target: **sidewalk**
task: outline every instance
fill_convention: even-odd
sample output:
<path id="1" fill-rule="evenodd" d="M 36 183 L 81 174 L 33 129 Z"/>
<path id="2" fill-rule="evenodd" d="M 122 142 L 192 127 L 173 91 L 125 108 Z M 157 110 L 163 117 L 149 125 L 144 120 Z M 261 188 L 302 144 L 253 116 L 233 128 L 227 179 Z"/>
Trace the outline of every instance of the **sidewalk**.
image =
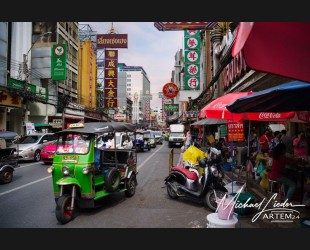
<path id="1" fill-rule="evenodd" d="M 246 172 L 242 171 L 239 177 L 239 169 L 235 169 L 233 177 L 231 171 L 225 171 L 225 176 L 224 180 L 225 184 L 232 183 L 232 179 L 239 182 L 241 186 L 244 182 L 246 185 L 245 192 L 248 192 L 256 197 L 254 203 L 262 205 L 258 208 L 248 208 L 250 214 L 244 215 L 238 215 L 238 220 L 237 228 L 295 228 L 308 227 L 301 222 L 306 219 L 310 221 L 310 206 L 299 206 L 300 204 L 296 202 L 292 203 L 298 205 L 297 207 L 288 206 L 284 207 L 287 208 L 280 211 L 276 205 L 277 203 L 279 206 L 284 203 L 279 201 L 270 200 L 268 195 L 266 191 L 254 180 L 250 180 L 246 181 Z M 256 219 L 258 212 L 262 212 L 261 215 Z M 286 210 L 290 208 L 290 211 Z M 264 210 L 265 212 L 261 211 Z"/>

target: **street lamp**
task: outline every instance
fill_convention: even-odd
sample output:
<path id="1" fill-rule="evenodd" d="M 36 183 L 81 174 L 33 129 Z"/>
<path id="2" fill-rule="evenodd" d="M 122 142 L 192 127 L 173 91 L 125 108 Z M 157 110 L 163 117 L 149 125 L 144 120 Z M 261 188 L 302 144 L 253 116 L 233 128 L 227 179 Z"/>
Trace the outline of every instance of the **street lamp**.
<path id="1" fill-rule="evenodd" d="M 24 94 L 25 96 L 23 98 L 23 112 L 24 130 L 24 135 L 26 135 L 26 122 L 28 122 L 28 112 L 27 108 L 28 96 L 28 88 L 27 83 L 31 81 L 30 80 L 29 78 L 30 74 L 28 66 L 28 55 L 30 51 L 31 51 L 33 47 L 38 41 L 41 37 L 52 34 L 52 32 L 47 32 L 43 34 L 42 34 L 39 36 L 37 38 L 32 44 L 27 53 L 25 54 L 23 54 L 23 64 L 24 82 L 25 80 L 24 89 Z"/>

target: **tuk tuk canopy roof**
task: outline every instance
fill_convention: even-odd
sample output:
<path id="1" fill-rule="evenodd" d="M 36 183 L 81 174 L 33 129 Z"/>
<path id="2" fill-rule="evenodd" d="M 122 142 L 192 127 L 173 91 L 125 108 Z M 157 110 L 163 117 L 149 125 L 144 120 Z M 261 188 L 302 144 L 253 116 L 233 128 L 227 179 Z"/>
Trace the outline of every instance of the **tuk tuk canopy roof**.
<path id="1" fill-rule="evenodd" d="M 56 133 L 57 134 L 65 133 L 69 132 L 78 133 L 99 134 L 117 132 L 132 132 L 135 130 L 135 126 L 129 123 L 121 122 L 89 122 L 87 123 L 83 123 L 84 126 L 82 127 L 68 128 Z"/>

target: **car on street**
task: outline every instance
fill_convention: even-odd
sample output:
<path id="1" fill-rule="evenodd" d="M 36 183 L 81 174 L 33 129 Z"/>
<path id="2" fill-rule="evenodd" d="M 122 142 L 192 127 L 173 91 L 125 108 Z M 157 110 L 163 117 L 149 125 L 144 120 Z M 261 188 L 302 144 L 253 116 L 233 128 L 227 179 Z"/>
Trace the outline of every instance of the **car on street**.
<path id="1" fill-rule="evenodd" d="M 56 142 L 52 142 L 43 147 L 43 148 L 40 154 L 41 158 L 41 161 L 45 164 L 52 164 L 54 157 L 54 156 L 56 149 Z"/>
<path id="2" fill-rule="evenodd" d="M 55 141 L 55 138 L 54 133 L 34 133 L 32 134 L 26 135 L 21 138 L 19 142 L 18 151 L 19 160 L 23 160 L 27 161 L 31 160 L 36 161 L 41 161 L 41 152 L 44 147 L 52 141 Z M 16 148 L 16 144 L 10 146 L 10 148 Z"/>
<path id="3" fill-rule="evenodd" d="M 163 144 L 163 135 L 162 131 L 154 131 L 155 139 L 157 144 Z"/>

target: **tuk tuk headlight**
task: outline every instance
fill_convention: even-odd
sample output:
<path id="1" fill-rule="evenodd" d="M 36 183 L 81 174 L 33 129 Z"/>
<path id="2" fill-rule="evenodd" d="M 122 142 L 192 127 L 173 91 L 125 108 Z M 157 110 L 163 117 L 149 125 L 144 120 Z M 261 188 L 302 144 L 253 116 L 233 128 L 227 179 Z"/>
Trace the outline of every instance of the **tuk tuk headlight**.
<path id="1" fill-rule="evenodd" d="M 51 166 L 47 168 L 47 172 L 49 173 L 52 173 L 54 170 L 54 168 L 55 167 Z"/>
<path id="2" fill-rule="evenodd" d="M 70 170 L 68 166 L 64 166 L 62 169 L 62 172 L 64 176 L 68 176 L 70 172 Z"/>
<path id="3" fill-rule="evenodd" d="M 83 174 L 88 174 L 91 170 L 92 169 L 88 167 L 84 167 L 82 171 Z"/>

